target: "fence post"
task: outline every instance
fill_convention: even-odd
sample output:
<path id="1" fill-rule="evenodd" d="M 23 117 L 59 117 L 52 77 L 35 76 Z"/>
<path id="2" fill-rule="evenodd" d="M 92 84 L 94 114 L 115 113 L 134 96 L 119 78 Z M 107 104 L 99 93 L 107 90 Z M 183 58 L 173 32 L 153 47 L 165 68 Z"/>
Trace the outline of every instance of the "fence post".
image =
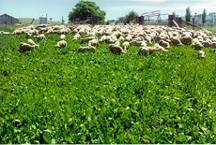
<path id="1" fill-rule="evenodd" d="M 194 31 L 195 20 L 194 16 L 192 20 L 193 22 L 193 29 Z"/>
<path id="2" fill-rule="evenodd" d="M 173 15 L 169 15 L 168 18 L 168 24 L 171 28 L 173 25 L 174 16 Z"/>
<path id="3" fill-rule="evenodd" d="M 144 16 L 140 16 L 139 19 L 139 25 L 144 25 Z"/>
<path id="4" fill-rule="evenodd" d="M 92 16 L 92 22 L 93 26 L 99 23 L 99 16 Z"/>

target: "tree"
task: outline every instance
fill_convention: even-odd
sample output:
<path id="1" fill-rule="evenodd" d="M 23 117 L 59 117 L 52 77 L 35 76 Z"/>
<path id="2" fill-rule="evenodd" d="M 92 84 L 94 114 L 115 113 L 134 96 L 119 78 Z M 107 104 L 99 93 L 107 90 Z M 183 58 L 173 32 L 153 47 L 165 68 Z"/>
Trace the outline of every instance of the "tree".
<path id="1" fill-rule="evenodd" d="M 137 13 L 132 10 L 133 11 L 131 11 L 125 16 L 124 21 L 126 23 L 128 23 L 135 20 L 135 18 L 139 15 Z"/>
<path id="2" fill-rule="evenodd" d="M 101 21 L 105 21 L 105 18 L 106 12 L 102 10 L 100 10 L 99 6 L 97 6 L 95 2 L 88 1 L 82 0 L 78 2 L 69 14 L 68 17 L 70 22 L 71 21 L 82 21 L 86 20 L 91 19 L 91 17 L 95 15 L 99 16 L 99 17 Z"/>
<path id="3" fill-rule="evenodd" d="M 203 25 L 204 25 L 206 21 L 206 17 L 207 13 L 206 9 L 204 9 L 202 15 L 202 21 Z"/>
<path id="4" fill-rule="evenodd" d="M 191 18 L 191 11 L 189 6 L 187 9 L 186 7 L 186 13 L 185 18 L 187 22 L 190 22 Z"/>
<path id="5" fill-rule="evenodd" d="M 173 14 L 172 13 L 174 20 L 176 16 L 175 12 L 174 11 Z"/>

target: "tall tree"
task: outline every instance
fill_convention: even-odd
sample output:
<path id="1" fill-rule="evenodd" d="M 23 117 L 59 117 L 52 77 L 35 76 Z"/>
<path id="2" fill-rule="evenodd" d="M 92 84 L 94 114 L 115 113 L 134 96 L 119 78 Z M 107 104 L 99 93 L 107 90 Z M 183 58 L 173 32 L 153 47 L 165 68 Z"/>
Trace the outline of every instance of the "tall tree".
<path id="1" fill-rule="evenodd" d="M 191 11 L 189 6 L 187 9 L 186 7 L 186 13 L 185 18 L 187 22 L 190 22 L 191 18 Z"/>
<path id="2" fill-rule="evenodd" d="M 70 21 L 81 21 L 90 19 L 91 17 L 95 15 L 99 16 L 100 20 L 102 21 L 106 20 L 105 19 L 106 12 L 102 10 L 100 10 L 99 6 L 97 6 L 95 2 L 88 1 L 82 0 L 78 2 L 69 14 L 68 17 Z"/>
<path id="3" fill-rule="evenodd" d="M 135 20 L 135 19 L 138 15 L 135 11 L 132 10 L 125 16 L 124 21 L 126 23 L 128 23 Z"/>
<path id="4" fill-rule="evenodd" d="M 202 15 L 202 21 L 203 25 L 204 25 L 206 21 L 206 17 L 207 13 L 206 9 L 204 9 Z"/>
<path id="5" fill-rule="evenodd" d="M 174 20 L 176 16 L 175 12 L 174 11 L 173 14 L 172 13 Z"/>

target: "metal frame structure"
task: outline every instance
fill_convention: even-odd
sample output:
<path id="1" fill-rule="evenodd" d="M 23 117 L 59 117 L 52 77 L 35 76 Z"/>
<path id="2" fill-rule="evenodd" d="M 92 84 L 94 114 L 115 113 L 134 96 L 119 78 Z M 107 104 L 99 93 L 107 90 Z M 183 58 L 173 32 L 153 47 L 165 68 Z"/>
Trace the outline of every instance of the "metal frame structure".
<path id="1" fill-rule="evenodd" d="M 168 13 L 162 14 L 161 14 L 160 10 L 155 10 L 157 11 L 146 12 L 141 14 L 142 17 L 143 15 L 145 20 L 146 20 L 145 18 L 147 18 L 147 22 L 148 21 L 150 21 L 150 18 L 153 17 L 157 17 L 157 20 L 156 20 L 159 25 L 161 22 L 161 16 L 164 15 L 170 15 Z"/>

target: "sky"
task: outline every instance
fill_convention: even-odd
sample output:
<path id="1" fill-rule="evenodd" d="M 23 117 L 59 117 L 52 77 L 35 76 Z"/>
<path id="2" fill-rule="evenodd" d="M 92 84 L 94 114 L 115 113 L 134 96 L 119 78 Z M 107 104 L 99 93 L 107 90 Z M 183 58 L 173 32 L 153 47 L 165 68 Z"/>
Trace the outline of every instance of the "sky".
<path id="1" fill-rule="evenodd" d="M 201 14 L 205 8 L 209 14 L 211 12 L 216 12 L 216 0 L 89 0 L 95 2 L 99 6 L 101 10 L 106 10 L 106 20 L 115 20 L 119 17 L 125 16 L 129 11 L 133 10 L 140 15 L 145 12 L 148 12 L 158 10 L 163 14 L 167 13 L 171 14 L 175 11 L 176 15 L 183 16 L 185 15 L 185 9 L 190 6 L 191 11 L 192 15 L 196 14 L 194 13 Z M 70 11 L 74 8 L 75 4 L 79 2 L 79 0 L 0 0 L 0 15 L 5 13 L 14 17 L 19 18 L 33 18 L 37 19 L 41 16 L 47 14 L 49 20 L 51 17 L 53 21 L 61 21 L 62 17 L 67 23 L 68 19 L 68 15 Z M 168 16 L 164 16 L 161 18 L 168 18 Z"/>

